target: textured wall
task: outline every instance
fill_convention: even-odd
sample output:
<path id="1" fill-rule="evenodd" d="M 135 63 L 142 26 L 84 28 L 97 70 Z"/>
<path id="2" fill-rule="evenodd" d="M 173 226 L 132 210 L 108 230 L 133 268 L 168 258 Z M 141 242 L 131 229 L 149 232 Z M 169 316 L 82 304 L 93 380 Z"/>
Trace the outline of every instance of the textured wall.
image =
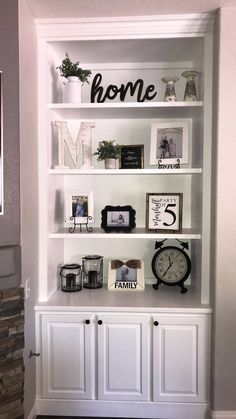
<path id="1" fill-rule="evenodd" d="M 9 0 L 0 4 L 0 26 L 1 30 L 0 43 L 0 69 L 2 73 L 3 101 L 3 145 L 4 151 L 3 155 L 4 163 L 4 214 L 0 216 L 0 289 L 16 286 L 20 284 L 20 250 L 19 246 L 20 240 L 20 223 L 19 219 L 20 213 L 20 196 L 19 192 L 20 188 L 19 161 L 19 72 L 18 29 L 18 4 L 17 0 Z"/>

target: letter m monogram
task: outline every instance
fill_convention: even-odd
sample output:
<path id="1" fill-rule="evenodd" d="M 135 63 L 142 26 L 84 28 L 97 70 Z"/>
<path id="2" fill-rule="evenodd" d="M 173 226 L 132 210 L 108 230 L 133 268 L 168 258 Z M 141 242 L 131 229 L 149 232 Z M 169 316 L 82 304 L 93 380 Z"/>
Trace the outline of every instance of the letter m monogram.
<path id="1" fill-rule="evenodd" d="M 67 155 L 71 168 L 78 168 L 82 165 L 87 168 L 92 167 L 92 161 L 91 163 L 92 155 L 91 147 L 92 145 L 92 140 L 91 129 L 96 125 L 92 122 L 80 122 L 80 127 L 75 141 L 73 139 L 69 129 L 67 125 L 67 121 L 55 121 L 55 125 L 58 129 L 58 164 L 54 169 L 59 169 L 70 168 L 65 163 Z"/>

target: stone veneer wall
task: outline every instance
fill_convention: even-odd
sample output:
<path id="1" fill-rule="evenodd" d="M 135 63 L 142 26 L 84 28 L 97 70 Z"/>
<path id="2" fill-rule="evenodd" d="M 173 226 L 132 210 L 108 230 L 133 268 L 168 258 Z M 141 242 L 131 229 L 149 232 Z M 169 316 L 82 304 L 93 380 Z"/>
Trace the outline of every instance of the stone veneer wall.
<path id="1" fill-rule="evenodd" d="M 24 292 L 23 288 L 13 288 L 0 291 L 0 419 L 24 419 L 24 407 L 23 403 L 24 395 L 24 364 L 23 359 L 24 337 Z"/>

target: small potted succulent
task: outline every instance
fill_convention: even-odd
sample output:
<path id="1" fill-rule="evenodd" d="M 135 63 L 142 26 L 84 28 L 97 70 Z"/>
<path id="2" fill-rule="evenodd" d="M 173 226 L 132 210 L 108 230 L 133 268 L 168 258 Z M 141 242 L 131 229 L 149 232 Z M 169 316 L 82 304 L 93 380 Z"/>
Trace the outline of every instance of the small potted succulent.
<path id="1" fill-rule="evenodd" d="M 63 59 L 61 66 L 55 67 L 60 70 L 60 75 L 68 80 L 65 84 L 65 101 L 68 103 L 81 103 L 81 87 L 85 82 L 88 83 L 90 82 L 88 80 L 91 75 L 91 70 L 85 70 L 81 68 L 78 61 L 73 63 L 69 57 L 68 53 L 66 53 L 66 57 L 67 58 Z"/>
<path id="2" fill-rule="evenodd" d="M 99 141 L 97 149 L 97 151 L 93 154 L 98 156 L 97 159 L 99 161 L 105 160 L 105 168 L 108 169 L 112 169 L 116 168 L 116 162 L 120 155 L 121 150 L 121 146 L 118 144 L 114 144 L 115 140 L 102 140 L 104 141 Z"/>

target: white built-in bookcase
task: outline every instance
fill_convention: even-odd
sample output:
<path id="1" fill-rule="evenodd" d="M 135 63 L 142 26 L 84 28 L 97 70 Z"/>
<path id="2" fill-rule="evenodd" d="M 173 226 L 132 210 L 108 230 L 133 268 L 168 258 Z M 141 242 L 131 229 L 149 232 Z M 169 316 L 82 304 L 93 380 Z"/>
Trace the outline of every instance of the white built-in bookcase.
<path id="1" fill-rule="evenodd" d="M 191 277 L 188 281 L 189 291 L 183 297 L 183 304 L 190 296 L 199 304 L 210 304 L 210 261 L 211 183 L 212 113 L 212 45 L 213 17 L 209 15 L 166 16 L 95 19 L 38 20 L 38 82 L 39 102 L 38 106 L 39 198 L 39 228 L 40 232 L 39 253 L 39 301 L 46 301 L 59 288 L 58 267 L 64 263 L 80 262 L 83 255 L 90 254 L 104 255 L 104 276 L 107 277 L 108 259 L 137 258 L 144 259 L 146 284 L 156 283 L 151 270 L 151 262 L 154 252 L 155 241 L 162 238 L 177 239 L 189 240 L 192 265 Z M 144 169 L 126 170 L 105 170 L 102 163 L 93 158 L 94 170 L 56 170 L 58 146 L 53 122 L 66 120 L 72 133 L 77 133 L 81 121 L 96 122 L 92 131 L 93 151 L 97 148 L 98 141 L 104 139 L 114 139 L 121 144 L 144 144 Z M 82 105 L 63 104 L 64 86 L 57 68 L 67 52 L 72 60 L 79 60 L 82 67 L 92 70 L 92 78 L 98 71 L 103 75 L 104 83 L 117 84 L 142 78 L 146 85 L 154 82 L 158 93 L 154 101 L 138 102 L 127 97 L 126 102 L 108 101 L 101 103 L 90 103 L 90 85 L 82 86 Z M 149 164 L 151 125 L 158 119 L 191 118 L 192 131 L 189 147 L 189 163 L 179 169 L 159 169 Z M 145 232 L 145 196 L 147 192 L 183 192 L 183 231 L 179 234 L 158 234 Z M 90 233 L 82 232 L 69 233 L 64 224 L 65 191 L 74 190 L 93 191 L 95 210 L 94 231 Z M 131 205 L 136 211 L 136 229 L 130 233 L 105 233 L 101 228 L 101 210 L 107 205 Z M 197 82 L 198 102 L 183 102 L 185 80 L 180 74 L 186 69 L 196 69 L 201 73 Z M 165 86 L 160 77 L 177 74 L 180 78 L 176 85 L 177 102 L 163 102 Z"/>

